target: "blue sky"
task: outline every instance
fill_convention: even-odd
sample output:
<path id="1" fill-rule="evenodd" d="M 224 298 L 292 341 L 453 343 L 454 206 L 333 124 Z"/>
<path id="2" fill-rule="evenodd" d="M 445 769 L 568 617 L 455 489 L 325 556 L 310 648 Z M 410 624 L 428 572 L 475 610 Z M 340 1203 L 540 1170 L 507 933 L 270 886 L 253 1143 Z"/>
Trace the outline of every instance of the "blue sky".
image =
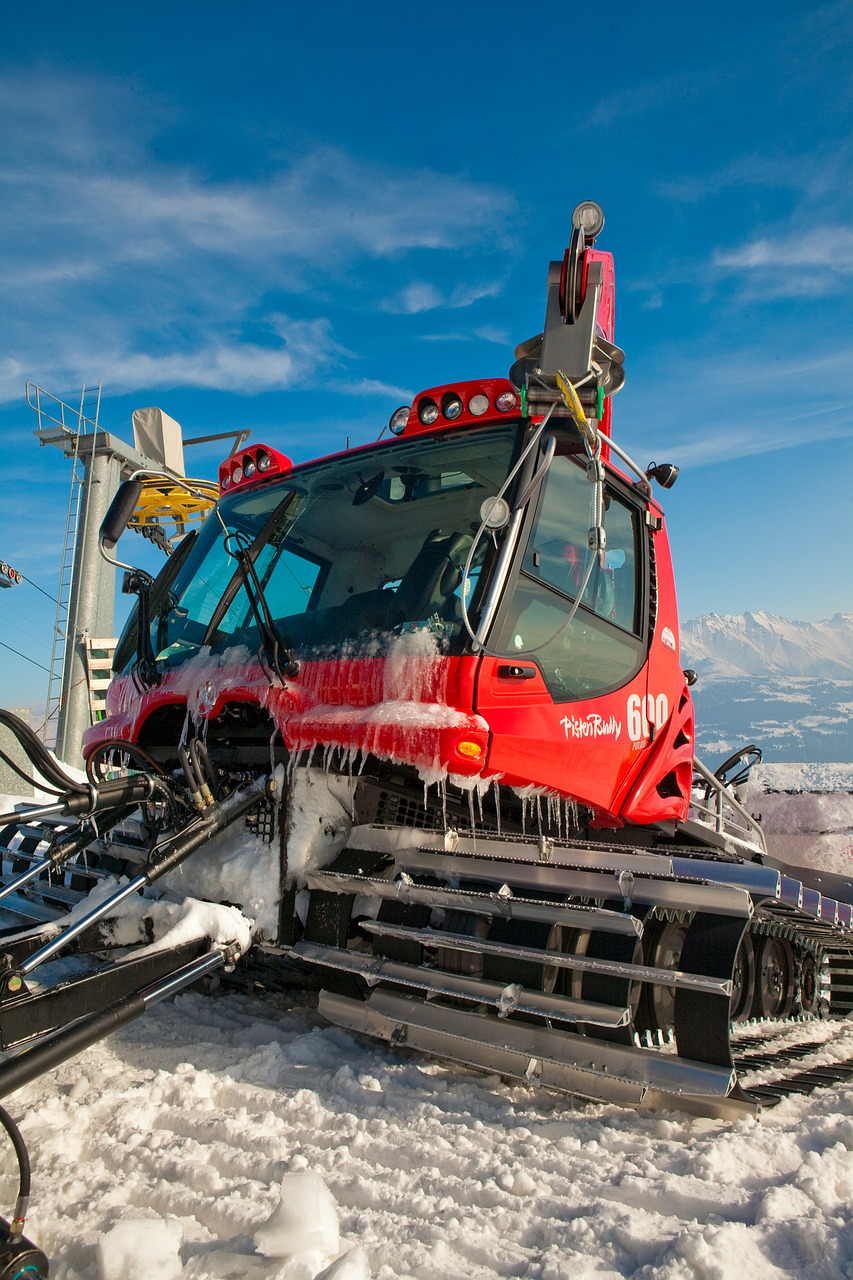
<path id="1" fill-rule="evenodd" d="M 548 261 L 563 254 L 572 207 L 583 197 L 600 201 L 608 221 L 598 246 L 615 252 L 617 275 L 616 339 L 626 350 L 627 384 L 613 405 L 617 438 L 640 461 L 675 461 L 683 471 L 666 502 L 683 616 L 763 610 L 810 621 L 853 609 L 852 335 L 851 92 L 852 7 L 847 3 L 610 5 L 473 3 L 229 3 L 47 3 L 5 7 L 0 34 L 0 279 L 3 288 L 0 400 L 5 482 L 0 500 L 0 556 L 49 594 L 56 591 L 70 469 L 57 450 L 38 448 L 23 391 L 28 379 L 73 402 L 83 383 L 103 382 L 101 424 L 129 440 L 132 408 L 156 403 L 181 422 L 188 437 L 241 425 L 300 460 L 376 436 L 392 410 L 426 385 L 507 372 L 516 343 L 541 329 Z M 30 661 L 1 650 L 0 705 L 43 704 L 54 606 L 27 582 L 0 594 L 1 635 Z M 195 451 L 192 469 L 213 476 L 218 456 Z"/>

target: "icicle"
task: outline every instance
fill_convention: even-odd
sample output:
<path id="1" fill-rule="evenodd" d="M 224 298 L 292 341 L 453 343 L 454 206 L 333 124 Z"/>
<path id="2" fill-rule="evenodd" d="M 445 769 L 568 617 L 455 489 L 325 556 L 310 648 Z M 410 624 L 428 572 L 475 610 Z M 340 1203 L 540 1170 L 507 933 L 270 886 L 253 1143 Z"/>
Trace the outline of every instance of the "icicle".
<path id="1" fill-rule="evenodd" d="M 495 781 L 493 787 L 495 800 L 496 822 L 496 827 L 499 837 L 502 833 L 501 822 L 501 791 L 499 782 Z"/>
<path id="2" fill-rule="evenodd" d="M 473 789 L 468 789 L 468 803 L 470 828 L 473 834 L 476 830 L 476 821 L 474 808 Z"/>

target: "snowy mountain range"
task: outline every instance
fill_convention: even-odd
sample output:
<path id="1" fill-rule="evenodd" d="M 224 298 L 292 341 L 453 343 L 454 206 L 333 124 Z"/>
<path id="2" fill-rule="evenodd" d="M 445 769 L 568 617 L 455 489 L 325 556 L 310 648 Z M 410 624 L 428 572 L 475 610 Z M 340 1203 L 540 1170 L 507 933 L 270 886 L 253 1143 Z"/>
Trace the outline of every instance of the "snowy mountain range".
<path id="1" fill-rule="evenodd" d="M 762 747 L 767 759 L 775 761 L 843 762 L 853 760 L 853 613 L 839 613 L 820 623 L 795 622 L 762 611 L 735 616 L 706 615 L 682 624 L 682 663 L 698 672 L 699 679 L 693 690 L 697 713 L 697 750 L 710 760 L 751 741 Z"/>

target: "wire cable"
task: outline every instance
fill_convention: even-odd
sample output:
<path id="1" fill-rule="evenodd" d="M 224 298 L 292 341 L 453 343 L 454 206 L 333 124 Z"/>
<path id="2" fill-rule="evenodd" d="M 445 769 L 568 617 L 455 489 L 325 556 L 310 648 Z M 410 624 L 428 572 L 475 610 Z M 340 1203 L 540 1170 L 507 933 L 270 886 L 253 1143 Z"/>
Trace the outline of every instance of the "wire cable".
<path id="1" fill-rule="evenodd" d="M 0 646 L 15 654 L 19 657 L 38 667 L 42 670 L 47 671 L 50 675 L 50 669 L 37 662 L 1 641 L 0 642 Z"/>

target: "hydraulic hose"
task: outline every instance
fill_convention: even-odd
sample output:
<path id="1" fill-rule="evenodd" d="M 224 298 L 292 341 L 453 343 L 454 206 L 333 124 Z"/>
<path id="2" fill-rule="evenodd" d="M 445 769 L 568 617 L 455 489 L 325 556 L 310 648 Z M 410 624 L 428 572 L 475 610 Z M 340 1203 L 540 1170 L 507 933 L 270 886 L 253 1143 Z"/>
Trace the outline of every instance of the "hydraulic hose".
<path id="1" fill-rule="evenodd" d="M 26 1145 L 17 1125 L 6 1110 L 0 1105 L 0 1124 L 6 1130 L 16 1154 L 19 1170 L 19 1191 L 11 1226 L 11 1234 L 22 1235 L 30 1193 L 31 1179 L 30 1162 Z"/>
<path id="2" fill-rule="evenodd" d="M 48 750 L 30 727 L 12 712 L 0 708 L 0 724 L 8 728 L 40 775 L 62 793 L 81 791 L 86 785 L 76 781 L 64 772 L 56 759 Z"/>
<path id="3" fill-rule="evenodd" d="M 30 1163 L 26 1145 L 17 1125 L 5 1109 L 0 1106 L 0 1123 L 10 1138 L 17 1158 L 19 1173 L 19 1190 L 13 1218 L 10 1223 L 0 1217 L 0 1280 L 22 1280 L 25 1276 L 31 1280 L 45 1280 L 49 1273 L 49 1266 L 45 1254 L 23 1235 L 31 1184 Z"/>

